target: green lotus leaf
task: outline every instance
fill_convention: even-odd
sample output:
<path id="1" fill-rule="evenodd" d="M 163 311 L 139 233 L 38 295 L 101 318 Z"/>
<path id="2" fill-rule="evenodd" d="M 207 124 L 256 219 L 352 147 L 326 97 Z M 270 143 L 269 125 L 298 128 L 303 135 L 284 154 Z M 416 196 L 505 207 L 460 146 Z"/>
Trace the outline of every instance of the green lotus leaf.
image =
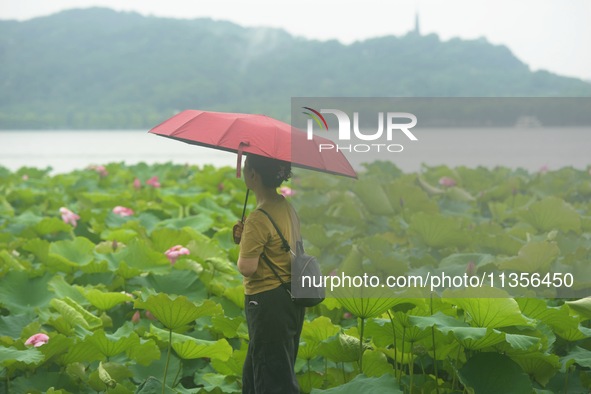
<path id="1" fill-rule="evenodd" d="M 130 242 L 134 239 L 138 238 L 139 235 L 137 231 L 127 228 L 122 228 L 120 229 L 106 230 L 101 233 L 101 239 L 109 241 L 115 241 L 126 244 Z"/>
<path id="2" fill-rule="evenodd" d="M 238 316 L 234 318 L 231 318 L 222 314 L 217 314 L 212 317 L 211 321 L 213 325 L 212 327 L 215 331 L 220 333 L 226 338 L 234 338 L 238 337 L 247 339 L 248 335 L 246 327 L 246 321 L 242 316 Z"/>
<path id="3" fill-rule="evenodd" d="M 214 223 L 214 219 L 204 214 L 192 216 L 180 219 L 169 219 L 160 221 L 155 227 L 155 229 L 166 227 L 167 228 L 177 229 L 181 229 L 184 227 L 189 227 L 195 230 L 203 233 L 206 232 L 213 227 Z"/>
<path id="4" fill-rule="evenodd" d="M 174 269 L 166 275 L 158 275 L 152 274 L 145 276 L 134 277 L 129 280 L 135 286 L 147 288 L 159 293 L 165 293 L 171 295 L 183 295 L 192 300 L 201 300 L 207 297 L 207 292 L 200 278 L 195 272 L 191 271 L 180 270 Z"/>
<path id="5" fill-rule="evenodd" d="M 219 273 L 236 274 L 236 266 L 230 262 L 227 258 L 212 257 L 205 260 L 205 264 L 209 264 L 214 271 L 214 273 Z"/>
<path id="6" fill-rule="evenodd" d="M 150 376 L 137 387 L 135 394 L 178 394 L 178 391 L 171 388 L 167 385 L 165 385 L 163 390 L 163 382 L 152 376 Z"/>
<path id="7" fill-rule="evenodd" d="M 392 394 L 402 394 L 403 392 L 398 389 L 398 382 L 392 375 L 386 374 L 380 377 L 369 377 L 363 374 L 359 374 L 352 380 L 340 386 L 324 390 L 318 389 L 313 389 L 310 394 L 350 394 L 369 393 Z"/>
<path id="8" fill-rule="evenodd" d="M 0 337 L 7 337 L 12 339 L 16 339 L 20 338 L 22 332 L 25 327 L 35 320 L 36 316 L 30 312 L 16 315 L 0 316 Z"/>
<path id="9" fill-rule="evenodd" d="M 74 339 L 70 337 L 67 337 L 61 334 L 51 334 L 48 342 L 44 345 L 38 348 L 44 355 L 46 360 L 48 360 L 55 356 L 60 355 L 67 352 L 74 342 Z"/>
<path id="10" fill-rule="evenodd" d="M 2 305 L 14 314 L 27 313 L 36 308 L 46 307 L 54 296 L 48 289 L 48 283 L 51 277 L 49 274 L 41 277 L 30 277 L 28 272 L 24 271 L 10 271 L 0 281 L 0 305 Z"/>
<path id="11" fill-rule="evenodd" d="M 321 343 L 315 342 L 300 342 L 298 349 L 298 353 L 297 358 L 304 360 L 311 360 L 319 356 L 318 350 Z"/>
<path id="12" fill-rule="evenodd" d="M 522 315 L 519 306 L 515 300 L 508 297 L 507 293 L 500 289 L 492 288 L 480 288 L 474 289 L 457 290 L 448 292 L 446 295 L 452 295 L 459 298 L 446 299 L 447 302 L 454 304 L 461 308 L 470 316 L 472 325 L 480 327 L 496 328 L 521 325 L 526 326 L 532 325 L 532 321 Z M 479 295 L 485 295 L 498 298 L 473 298 Z"/>
<path id="13" fill-rule="evenodd" d="M 373 377 L 379 377 L 385 374 L 395 374 L 392 365 L 388 361 L 386 355 L 382 352 L 378 350 L 366 350 L 363 355 L 363 372 L 366 376 Z"/>
<path id="14" fill-rule="evenodd" d="M 471 234 L 463 229 L 461 223 L 458 219 L 440 214 L 429 214 L 421 212 L 415 214 L 411 217 L 410 232 L 419 236 L 422 241 L 427 245 L 434 248 L 449 247 L 454 246 L 459 247 L 467 245 L 471 242 Z"/>
<path id="15" fill-rule="evenodd" d="M 18 235 L 24 238 L 37 238 L 38 234 L 31 229 L 44 218 L 37 215 L 30 211 L 26 211 L 23 213 L 15 217 L 11 220 L 6 228 L 6 231 L 14 235 Z"/>
<path id="16" fill-rule="evenodd" d="M 509 394 L 516 394 L 531 393 L 533 389 L 532 384 L 529 378 L 517 363 L 505 355 L 494 353 L 479 353 L 469 359 L 466 363 L 459 371 L 459 375 L 463 384 L 475 393 L 482 394 L 496 394 L 500 393 Z"/>
<path id="17" fill-rule="evenodd" d="M 78 197 L 80 201 L 87 205 L 95 207 L 111 208 L 121 204 L 122 196 L 113 194 L 108 192 L 100 192 L 96 191 L 94 192 L 89 192 L 81 193 Z"/>
<path id="18" fill-rule="evenodd" d="M 390 201 L 391 205 L 395 211 L 422 212 L 433 214 L 439 211 L 437 204 L 434 200 L 430 199 L 426 192 L 414 184 L 403 180 L 398 180 L 391 183 L 385 184 L 383 187 Z"/>
<path id="19" fill-rule="evenodd" d="M 127 354 L 130 359 L 133 360 L 139 364 L 144 366 L 149 365 L 154 361 L 161 359 L 161 353 L 160 349 L 154 340 L 151 339 L 147 340 L 140 338 L 140 341 L 136 345 L 131 347 L 127 350 Z"/>
<path id="20" fill-rule="evenodd" d="M 109 334 L 105 333 L 103 329 L 99 329 L 90 336 L 84 339 L 89 343 L 95 346 L 96 350 L 106 357 L 112 357 L 127 351 L 132 347 L 139 345 L 139 336 L 134 332 L 128 333 L 128 336 L 122 336 L 121 333 Z"/>
<path id="21" fill-rule="evenodd" d="M 11 347 L 0 347 L 0 365 L 7 367 L 17 362 L 21 362 L 27 364 L 37 364 L 42 363 L 45 357 L 37 348 L 31 348 L 24 350 L 19 350 L 15 348 Z"/>
<path id="22" fill-rule="evenodd" d="M 234 223 L 236 220 L 236 214 L 229 209 L 223 207 L 219 205 L 218 201 L 216 201 L 220 199 L 214 199 L 211 194 L 207 193 L 202 193 L 199 198 L 193 201 L 194 202 L 191 206 L 191 209 L 201 214 L 204 214 L 210 217 L 214 218 L 217 223 Z"/>
<path id="23" fill-rule="evenodd" d="M 15 213 L 15 211 L 11 204 L 7 201 L 5 197 L 1 196 L 3 197 L 0 197 L 0 217 L 8 218 L 9 217 L 13 217 Z"/>
<path id="24" fill-rule="evenodd" d="M 318 352 L 321 356 L 325 357 L 335 362 L 351 362 L 359 360 L 360 352 L 360 344 L 359 339 L 349 335 L 343 334 L 339 334 L 339 335 L 331 337 L 319 344 Z"/>
<path id="25" fill-rule="evenodd" d="M 153 231 L 150 236 L 154 250 L 163 253 L 170 248 L 176 245 L 181 245 L 185 246 L 192 240 L 192 236 L 186 231 L 182 229 L 166 228 L 160 228 Z"/>
<path id="26" fill-rule="evenodd" d="M 395 276 L 407 274 L 409 270 L 408 256 L 397 252 L 394 248 L 391 241 L 382 235 L 360 238 L 357 242 L 358 244 L 356 249 L 360 252 L 364 260 L 363 269 L 368 275 L 384 273 Z"/>
<path id="27" fill-rule="evenodd" d="M 238 377 L 242 376 L 244 362 L 246 358 L 247 351 L 244 347 L 244 349 L 238 349 L 234 350 L 231 357 L 227 360 L 223 361 L 219 359 L 211 359 L 211 366 L 218 372 L 226 376 L 234 376 Z M 298 354 L 299 357 L 299 351 Z"/>
<path id="28" fill-rule="evenodd" d="M 481 266 L 493 263 L 495 260 L 494 256 L 488 254 L 478 253 L 456 253 L 448 256 L 441 260 L 439 267 L 441 269 L 448 275 L 462 275 L 466 272 L 469 265 L 471 263 L 475 264 L 476 269 Z"/>
<path id="29" fill-rule="evenodd" d="M 67 353 L 63 354 L 58 357 L 58 362 L 62 365 L 67 365 L 72 363 L 81 362 L 89 362 L 105 360 L 105 356 L 100 352 L 97 351 L 97 347 L 92 343 L 86 340 L 80 340 L 71 346 L 70 347 Z"/>
<path id="30" fill-rule="evenodd" d="M 563 364 L 563 368 L 567 368 L 573 364 L 576 364 L 582 367 L 587 368 L 591 368 L 591 351 L 583 348 L 579 346 L 575 346 L 574 349 L 570 350 L 568 354 L 560 359 L 562 364 Z"/>
<path id="31" fill-rule="evenodd" d="M 456 201 L 465 202 L 472 202 L 476 200 L 475 197 L 463 188 L 459 187 L 450 187 L 446 192 L 446 196 L 452 200 Z"/>
<path id="32" fill-rule="evenodd" d="M 30 252 L 41 262 L 46 262 L 48 258 L 49 252 L 50 243 L 48 241 L 36 238 L 27 241 L 23 246 L 23 250 Z"/>
<path id="33" fill-rule="evenodd" d="M 83 237 L 77 237 L 73 240 L 65 240 L 52 243 L 49 248 L 49 257 L 60 257 L 64 259 L 69 263 L 73 265 L 77 265 L 81 266 L 90 263 L 94 258 L 94 252 L 95 244 Z"/>
<path id="34" fill-rule="evenodd" d="M 428 181 L 424 179 L 424 177 L 419 175 L 418 177 L 417 175 L 417 181 L 419 185 L 424 191 L 430 195 L 440 195 L 446 193 L 443 189 L 435 187 L 436 186 L 431 185 Z"/>
<path id="35" fill-rule="evenodd" d="M 537 337 L 526 335 L 515 334 L 505 333 L 505 340 L 510 347 L 514 350 L 521 352 L 528 351 L 534 351 L 541 350 L 542 344 L 541 339 Z M 510 353 L 509 351 L 506 353 Z"/>
<path id="36" fill-rule="evenodd" d="M 243 286 L 241 284 L 240 286 L 230 287 L 225 288 L 223 295 L 223 296 L 229 300 L 234 304 L 239 307 L 242 308 L 244 307 L 244 299 L 245 299 Z"/>
<path id="37" fill-rule="evenodd" d="M 549 231 L 558 229 L 564 232 L 573 231 L 579 233 L 581 228 L 581 221 L 579 213 L 569 204 L 562 199 L 554 196 L 550 196 L 531 205 L 522 215 L 523 219 L 541 231 Z"/>
<path id="38" fill-rule="evenodd" d="M 34 232 L 41 236 L 63 232 L 67 233 L 72 230 L 72 226 L 66 223 L 62 220 L 54 217 L 50 218 L 44 218 L 32 227 L 31 228 Z"/>
<path id="39" fill-rule="evenodd" d="M 17 271 L 31 270 L 31 264 L 27 261 L 19 259 L 10 253 L 6 250 L 0 250 L 0 266 L 3 270 L 10 271 L 19 270 Z"/>
<path id="40" fill-rule="evenodd" d="M 227 254 L 220 246 L 216 241 L 210 238 L 203 234 L 195 233 L 191 242 L 185 246 L 191 251 L 191 256 L 195 256 L 197 258 L 201 261 L 204 261 L 212 258 L 216 258 L 223 259 L 227 260 Z"/>
<path id="41" fill-rule="evenodd" d="M 431 316 L 409 316 L 408 318 L 411 325 L 418 328 L 423 329 L 434 327 L 445 333 L 452 331 L 457 328 L 462 327 L 469 327 L 468 324 L 463 322 L 452 316 L 446 315 L 441 312 L 437 312 Z"/>
<path id="42" fill-rule="evenodd" d="M 394 343 L 394 338 L 395 332 L 400 340 L 403 333 L 396 331 L 396 324 L 393 328 L 391 320 L 390 319 L 380 318 L 372 318 L 374 319 L 369 319 L 365 325 L 364 335 L 368 338 L 371 338 L 372 343 L 379 347 L 385 348 L 390 345 Z"/>
<path id="43" fill-rule="evenodd" d="M 73 286 L 66 282 L 66 281 L 62 275 L 55 275 L 48 283 L 48 288 L 55 294 L 55 298 L 69 298 L 82 305 L 88 305 L 88 301 L 81 293 L 77 285 Z"/>
<path id="44" fill-rule="evenodd" d="M 114 388 L 117 384 L 117 382 L 113 379 L 109 373 L 103 366 L 102 362 L 99 362 L 98 370 L 98 374 L 100 379 L 107 387 Z"/>
<path id="45" fill-rule="evenodd" d="M 225 338 L 217 341 L 211 341 L 194 338 L 189 336 L 176 333 L 172 333 L 172 346 L 178 356 L 182 359 L 188 359 L 205 358 L 218 359 L 222 361 L 227 361 L 232 355 L 233 350 Z M 149 332 L 155 335 L 160 339 L 168 342 L 170 333 L 151 324 Z"/>
<path id="46" fill-rule="evenodd" d="M 139 239 L 133 241 L 125 248 L 113 255 L 114 261 L 120 265 L 125 262 L 127 268 L 136 273 L 132 275 L 136 275 L 142 272 L 169 273 L 170 269 L 170 263 L 162 251 L 162 253 L 155 251 L 149 247 L 146 241 Z M 112 264 L 112 269 L 116 271 L 119 267 Z"/>
<path id="47" fill-rule="evenodd" d="M 322 248 L 329 246 L 335 241 L 329 237 L 326 230 L 323 225 L 316 223 L 308 225 L 302 225 L 301 232 L 306 235 L 307 239 L 309 239 L 313 245 Z"/>
<path id="48" fill-rule="evenodd" d="M 85 309 L 75 301 L 67 297 L 63 299 L 51 299 L 50 305 L 59 312 L 66 321 L 73 327 L 80 326 L 89 330 L 93 330 L 102 326 L 103 324 L 102 320 Z"/>
<path id="49" fill-rule="evenodd" d="M 325 212 L 322 213 L 322 216 L 326 216 L 327 220 L 334 221 L 336 220 L 340 223 L 347 225 L 358 226 L 362 224 L 367 220 L 366 215 L 362 209 L 361 209 L 364 205 L 356 196 L 348 194 L 346 195 L 340 194 L 331 198 L 329 205 Z"/>
<path id="50" fill-rule="evenodd" d="M 353 190 L 355 193 L 363 203 L 366 209 L 371 213 L 375 215 L 389 215 L 395 213 L 386 194 L 382 187 L 382 183 L 376 179 L 372 178 L 366 178 L 364 179 L 360 179 L 354 183 Z"/>
<path id="51" fill-rule="evenodd" d="M 576 317 L 569 314 L 569 308 L 566 304 L 559 307 L 552 307 L 548 306 L 546 301 L 532 298 L 520 298 L 516 300 L 520 307 L 524 315 L 530 318 L 538 320 L 548 325 L 558 336 L 571 341 L 574 335 L 580 339 L 584 338 L 583 334 L 579 329 L 580 320 Z"/>
<path id="52" fill-rule="evenodd" d="M 486 222 L 477 226 L 474 232 L 474 239 L 476 244 L 480 246 L 483 250 L 493 254 L 510 255 L 516 255 L 523 244 L 519 239 L 511 235 L 502 227 L 498 224 L 493 222 Z"/>
<path id="53" fill-rule="evenodd" d="M 203 385 L 203 389 L 202 389 L 204 393 L 222 393 L 226 394 L 241 393 L 242 391 L 240 386 L 235 378 L 230 377 L 219 374 L 213 373 L 197 373 L 195 376 L 195 381 Z"/>
<path id="54" fill-rule="evenodd" d="M 148 310 L 167 328 L 173 330 L 177 330 L 196 320 L 198 318 L 204 316 L 212 316 L 215 314 L 223 313 L 220 305 L 213 302 L 214 301 L 207 300 L 200 305 L 197 305 L 184 296 L 172 297 L 166 294 L 161 293 L 154 295 L 150 295 L 144 299 L 136 299 L 134 303 L 135 308 Z"/>
<path id="55" fill-rule="evenodd" d="M 104 292 L 97 289 L 85 289 L 81 291 L 86 299 L 94 306 L 100 310 L 105 311 L 110 309 L 119 304 L 133 301 L 133 298 L 128 295 L 124 293 L 118 292 Z"/>
<path id="56" fill-rule="evenodd" d="M 566 305 L 576 313 L 580 315 L 583 319 L 588 320 L 586 319 L 591 319 L 591 297 L 587 297 L 572 301 L 566 301 Z"/>
<path id="57" fill-rule="evenodd" d="M 380 315 L 399 303 L 399 300 L 394 298 L 339 298 L 338 300 L 341 305 L 350 312 L 360 318 L 368 318 L 380 316 Z"/>
<path id="58" fill-rule="evenodd" d="M 554 354 L 546 354 L 538 352 L 531 353 L 511 355 L 511 359 L 517 363 L 521 367 L 523 371 L 534 378 L 537 382 L 543 386 L 546 386 L 550 379 L 560 370 L 561 366 L 560 360 L 558 356 Z"/>
<path id="59" fill-rule="evenodd" d="M 315 371 L 309 371 L 304 374 L 300 374 L 296 375 L 300 389 L 300 392 L 306 393 L 310 393 L 314 388 L 318 388 L 322 387 L 328 379 L 327 377 L 320 373 Z"/>
<path id="60" fill-rule="evenodd" d="M 551 265 L 560 254 L 560 250 L 555 242 L 541 241 L 532 241 L 521 247 L 516 257 L 503 260 L 499 263 L 499 268 L 503 270 L 513 270 L 521 272 L 532 272 L 547 273 Z"/>
<path id="61" fill-rule="evenodd" d="M 304 321 L 303 328 L 301 334 L 301 338 L 306 342 L 320 342 L 325 340 L 335 335 L 340 331 L 340 327 L 333 324 L 329 318 L 324 316 L 316 317 L 313 321 Z"/>
<path id="62" fill-rule="evenodd" d="M 427 312 L 425 309 L 415 308 L 407 312 L 398 311 L 394 313 L 394 325 L 396 330 L 400 335 L 404 330 L 404 337 L 406 342 L 417 342 L 421 340 L 431 334 L 431 332 L 414 325 L 410 322 L 410 317 L 415 314 L 426 314 Z"/>

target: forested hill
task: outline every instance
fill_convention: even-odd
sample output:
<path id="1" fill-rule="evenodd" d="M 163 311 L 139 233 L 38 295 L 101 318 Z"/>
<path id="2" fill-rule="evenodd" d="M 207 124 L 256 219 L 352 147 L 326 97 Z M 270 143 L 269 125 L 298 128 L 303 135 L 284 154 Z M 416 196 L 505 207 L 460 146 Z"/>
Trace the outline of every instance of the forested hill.
<path id="1" fill-rule="evenodd" d="M 189 108 L 265 113 L 285 119 L 289 113 L 291 96 L 591 96 L 591 84 L 572 78 L 561 77 L 547 72 L 532 72 L 504 46 L 493 46 L 484 39 L 467 41 L 456 39 L 443 42 L 435 35 L 408 34 L 402 37 L 388 36 L 345 45 L 335 41 L 313 41 L 291 36 L 280 29 L 246 28 L 230 23 L 204 19 L 184 20 L 150 17 L 98 8 L 70 11 L 22 22 L 0 20 L 0 128 L 148 128 L 170 116 L 176 111 Z"/>

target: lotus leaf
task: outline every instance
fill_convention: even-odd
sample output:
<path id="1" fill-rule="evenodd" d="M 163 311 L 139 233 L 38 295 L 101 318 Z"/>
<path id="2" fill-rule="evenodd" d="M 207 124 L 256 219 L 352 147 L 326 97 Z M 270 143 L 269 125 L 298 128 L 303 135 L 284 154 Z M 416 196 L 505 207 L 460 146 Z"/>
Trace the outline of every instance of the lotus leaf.
<path id="1" fill-rule="evenodd" d="M 469 359 L 459 372 L 461 379 L 465 386 L 472 390 L 472 392 L 480 394 L 496 394 L 500 393 L 509 394 L 520 394 L 532 392 L 533 388 L 530 380 L 517 363 L 513 361 L 508 357 L 502 354 L 501 353 L 480 353 Z"/>
<path id="2" fill-rule="evenodd" d="M 328 394 L 350 394 L 369 393 L 392 394 L 402 394 L 401 390 L 397 389 L 398 385 L 397 381 L 391 374 L 386 374 L 380 377 L 367 377 L 364 373 L 356 376 L 353 380 L 343 385 L 329 389 L 324 390 L 316 389 L 312 390 L 311 394 L 319 394 L 323 393 Z"/>
<path id="3" fill-rule="evenodd" d="M 197 305 L 184 296 L 172 297 L 163 293 L 146 296 L 145 299 L 136 299 L 134 303 L 135 308 L 148 310 L 167 328 L 171 330 L 178 330 L 202 316 L 211 316 L 218 313 L 223 313 L 220 306 L 211 301 L 206 301 L 200 305 Z"/>
<path id="4" fill-rule="evenodd" d="M 540 201 L 533 204 L 522 214 L 524 220 L 531 224 L 541 231 L 549 231 L 557 229 L 566 232 L 573 231 L 578 233 L 581 228 L 581 221 L 579 213 L 569 204 L 559 197 L 549 196 Z"/>
<path id="5" fill-rule="evenodd" d="M 222 361 L 227 361 L 232 355 L 233 351 L 226 339 L 221 339 L 217 341 L 210 341 L 194 338 L 189 336 L 176 333 L 172 333 L 172 347 L 181 359 L 188 359 L 205 358 L 218 359 Z M 152 325 L 151 324 L 150 331 L 163 341 L 168 341 L 169 336 L 169 332 L 159 329 Z"/>

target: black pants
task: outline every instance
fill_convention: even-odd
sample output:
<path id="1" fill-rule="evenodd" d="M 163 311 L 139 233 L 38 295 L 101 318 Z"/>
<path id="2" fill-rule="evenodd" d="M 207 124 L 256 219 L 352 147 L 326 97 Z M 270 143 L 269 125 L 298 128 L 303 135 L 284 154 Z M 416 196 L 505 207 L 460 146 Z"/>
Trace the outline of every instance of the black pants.
<path id="1" fill-rule="evenodd" d="M 278 288 L 253 295 L 245 295 L 245 309 L 250 341 L 243 370 L 243 385 L 242 394 L 299 394 L 299 389 L 294 370 L 305 312 L 305 308 L 295 305 L 284 288 L 280 285 Z"/>

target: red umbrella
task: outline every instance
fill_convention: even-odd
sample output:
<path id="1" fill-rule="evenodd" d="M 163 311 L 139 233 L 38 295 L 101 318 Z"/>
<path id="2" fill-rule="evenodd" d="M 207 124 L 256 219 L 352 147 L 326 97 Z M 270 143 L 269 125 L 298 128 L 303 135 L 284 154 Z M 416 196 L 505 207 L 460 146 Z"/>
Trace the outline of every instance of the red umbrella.
<path id="1" fill-rule="evenodd" d="M 245 152 L 291 162 L 293 166 L 356 178 L 356 174 L 352 167 L 343 154 L 335 149 L 325 149 L 321 152 L 319 148 L 320 144 L 334 144 L 331 140 L 316 136 L 309 140 L 306 133 L 288 124 L 264 115 L 214 112 L 195 110 L 185 110 L 167 120 L 153 128 L 148 132 L 189 143 L 238 153 L 237 168 L 237 176 L 240 177 L 241 159 L 242 153 Z"/>

